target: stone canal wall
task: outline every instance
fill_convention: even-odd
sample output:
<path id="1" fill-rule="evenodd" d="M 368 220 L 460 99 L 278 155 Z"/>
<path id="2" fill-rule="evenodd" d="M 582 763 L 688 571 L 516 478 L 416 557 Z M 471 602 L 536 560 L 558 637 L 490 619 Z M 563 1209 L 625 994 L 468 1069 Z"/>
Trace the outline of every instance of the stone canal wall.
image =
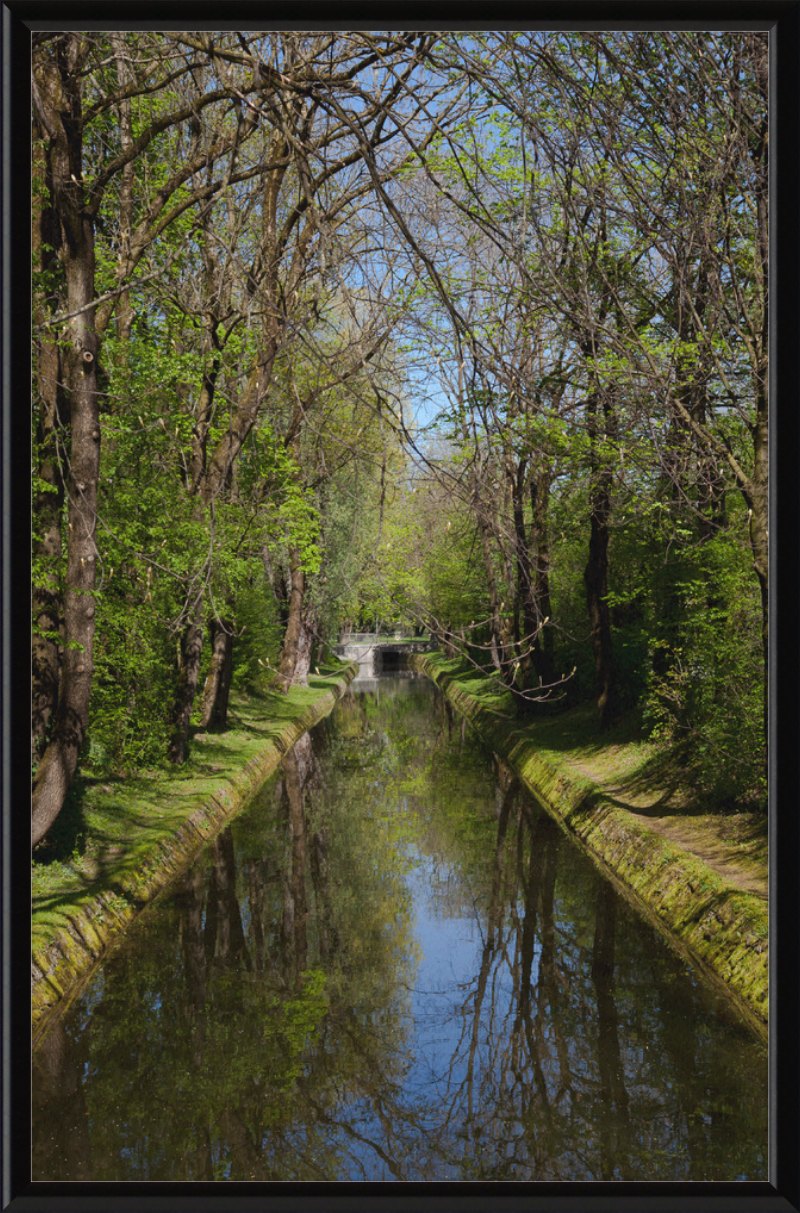
<path id="1" fill-rule="evenodd" d="M 50 929 L 45 910 L 38 911 L 34 898 L 32 962 L 32 1020 L 34 1045 L 41 1037 L 55 1015 L 60 1015 L 84 986 L 94 970 L 141 912 L 191 863 L 205 843 L 217 835 L 241 809 L 279 765 L 281 758 L 307 730 L 329 714 L 358 671 L 353 663 L 331 677 L 316 680 L 313 688 L 305 689 L 295 705 L 293 693 L 282 700 L 286 707 L 279 722 L 263 721 L 264 740 L 234 773 L 220 776 L 199 806 L 189 801 L 184 819 L 176 825 L 174 814 L 167 828 L 158 830 L 158 794 L 155 790 L 152 816 L 145 826 L 150 840 L 144 852 L 137 852 L 135 863 L 127 862 L 124 854 L 85 887 L 59 896 L 59 925 Z"/>
<path id="2" fill-rule="evenodd" d="M 574 839 L 624 896 L 715 989 L 729 1000 L 742 1019 L 763 1039 L 767 1036 L 768 1002 L 768 907 L 764 900 L 733 885 L 697 857 L 652 829 L 645 820 L 614 804 L 594 782 L 570 770 L 551 753 L 543 754 L 525 728 L 500 719 L 458 684 L 458 676 L 445 671 L 436 655 L 412 657 L 412 664 L 431 679 L 529 789 L 554 820 Z"/>

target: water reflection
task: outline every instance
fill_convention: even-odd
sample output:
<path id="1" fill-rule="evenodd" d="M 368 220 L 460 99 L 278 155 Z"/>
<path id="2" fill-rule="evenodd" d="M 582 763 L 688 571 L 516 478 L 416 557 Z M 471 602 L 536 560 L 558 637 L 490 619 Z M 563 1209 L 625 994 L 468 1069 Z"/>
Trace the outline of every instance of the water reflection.
<path id="1" fill-rule="evenodd" d="M 394 680 L 373 693 L 347 695 L 331 718 L 300 741 L 249 810 L 224 831 L 107 963 L 72 1013 L 48 1035 L 35 1058 L 34 1177 L 44 1179 L 728 1179 L 766 1177 L 766 1052 L 731 1020 L 560 832 L 424 683 Z"/>

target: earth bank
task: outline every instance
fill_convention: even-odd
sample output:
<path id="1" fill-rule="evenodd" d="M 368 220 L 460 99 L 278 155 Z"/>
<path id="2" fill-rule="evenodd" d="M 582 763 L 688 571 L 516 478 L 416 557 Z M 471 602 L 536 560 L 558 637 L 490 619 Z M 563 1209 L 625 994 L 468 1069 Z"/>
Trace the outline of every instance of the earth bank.
<path id="1" fill-rule="evenodd" d="M 231 694 L 230 728 L 223 734 L 197 733 L 193 739 L 197 760 L 167 776 L 141 777 L 87 787 L 82 806 L 85 850 L 66 864 L 34 865 L 32 875 L 32 1024 L 34 1045 L 41 1037 L 54 1017 L 63 1012 L 129 925 L 245 804 L 302 734 L 330 712 L 358 670 L 352 663 L 324 676 L 310 677 L 308 686 L 258 697 Z"/>
<path id="2" fill-rule="evenodd" d="M 573 837 L 629 901 L 729 1002 L 754 1032 L 766 1040 L 768 1016 L 768 925 L 766 841 L 737 860 L 724 838 L 725 828 L 718 820 L 699 831 L 689 818 L 685 831 L 676 825 L 677 817 L 660 818 L 622 805 L 608 778 L 599 777 L 603 759 L 577 761 L 568 746 L 551 747 L 556 721 L 549 722 L 547 732 L 514 720 L 509 697 L 489 678 L 437 653 L 412 657 L 414 667 L 428 676 L 537 798 L 555 821 Z M 707 862 L 714 849 L 708 846 L 708 834 L 713 835 L 727 862 Z"/>

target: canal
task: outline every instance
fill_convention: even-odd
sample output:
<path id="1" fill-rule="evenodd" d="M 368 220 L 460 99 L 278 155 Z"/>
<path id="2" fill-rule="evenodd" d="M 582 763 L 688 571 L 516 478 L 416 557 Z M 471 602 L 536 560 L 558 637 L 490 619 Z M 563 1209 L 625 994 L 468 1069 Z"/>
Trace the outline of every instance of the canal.
<path id="1" fill-rule="evenodd" d="M 402 676 L 372 680 L 367 691 L 350 690 L 329 717 L 297 743 L 274 778 L 133 928 L 36 1051 L 33 1072 L 33 1178 L 37 1180 L 755 1180 L 767 1178 L 767 1049 L 628 906 L 425 680 Z"/>

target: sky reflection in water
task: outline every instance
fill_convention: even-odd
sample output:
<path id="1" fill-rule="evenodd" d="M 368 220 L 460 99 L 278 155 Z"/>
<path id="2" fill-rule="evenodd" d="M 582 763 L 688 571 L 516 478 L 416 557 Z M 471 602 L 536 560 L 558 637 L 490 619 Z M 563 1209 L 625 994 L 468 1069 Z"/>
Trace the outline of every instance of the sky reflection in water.
<path id="1" fill-rule="evenodd" d="M 425 682 L 393 679 L 367 694 L 352 694 L 285 759 L 282 771 L 144 918 L 37 1052 L 34 1068 L 34 1179 L 466 1180 L 757 1179 L 766 1178 L 767 1053 L 599 876 L 589 862 L 503 773 Z"/>

